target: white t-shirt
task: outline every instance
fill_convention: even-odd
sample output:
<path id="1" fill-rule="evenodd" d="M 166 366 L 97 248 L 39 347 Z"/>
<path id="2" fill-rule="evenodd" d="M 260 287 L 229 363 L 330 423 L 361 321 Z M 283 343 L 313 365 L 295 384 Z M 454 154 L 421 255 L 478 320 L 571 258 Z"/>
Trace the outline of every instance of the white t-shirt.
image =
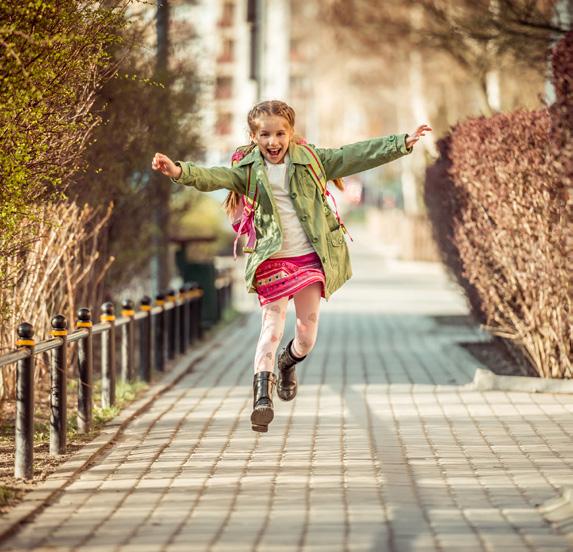
<path id="1" fill-rule="evenodd" d="M 283 240 L 282 247 L 278 252 L 271 256 L 271 258 L 292 257 L 303 255 L 313 252 L 314 250 L 300 222 L 291 199 L 288 178 L 287 180 L 288 155 L 286 155 L 282 164 L 273 164 L 265 161 L 268 177 L 283 230 Z"/>

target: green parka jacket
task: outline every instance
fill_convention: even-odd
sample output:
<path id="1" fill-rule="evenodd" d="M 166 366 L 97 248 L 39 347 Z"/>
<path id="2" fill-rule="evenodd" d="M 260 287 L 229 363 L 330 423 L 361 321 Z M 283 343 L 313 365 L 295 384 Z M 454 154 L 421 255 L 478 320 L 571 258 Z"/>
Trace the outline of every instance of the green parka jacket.
<path id="1" fill-rule="evenodd" d="M 309 172 L 309 152 L 292 142 L 289 147 L 288 177 L 290 185 L 290 195 L 302 226 L 322 263 L 325 275 L 326 285 L 324 290 L 326 299 L 349 279 L 352 273 L 348 250 L 344 235 L 335 216 Z M 257 146 L 235 166 L 231 168 L 224 167 L 204 168 L 189 162 L 176 161 L 176 165 L 182 168 L 182 175 L 172 182 L 191 186 L 200 191 L 212 191 L 223 188 L 242 194 L 246 193 L 248 164 L 254 173 L 258 189 L 258 197 L 254 220 L 257 238 L 255 251 L 248 256 L 245 275 L 248 292 L 255 292 L 254 279 L 256 268 L 264 261 L 281 249 L 283 231 L 267 175 L 264 160 Z M 376 138 L 348 145 L 335 149 L 314 148 L 324 167 L 328 180 L 348 176 L 390 162 L 412 152 L 405 145 L 407 133 Z"/>

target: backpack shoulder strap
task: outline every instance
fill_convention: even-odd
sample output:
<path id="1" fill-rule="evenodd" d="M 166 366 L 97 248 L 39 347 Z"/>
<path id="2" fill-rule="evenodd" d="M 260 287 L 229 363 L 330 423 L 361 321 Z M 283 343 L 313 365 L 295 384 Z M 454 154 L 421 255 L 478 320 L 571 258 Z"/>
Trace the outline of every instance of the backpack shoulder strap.
<path id="1" fill-rule="evenodd" d="M 242 166 L 246 166 L 247 176 L 247 181 L 246 192 L 243 197 L 244 197 L 246 203 L 253 205 L 256 200 L 257 192 L 257 188 L 255 179 L 253 178 L 252 163 L 247 160 L 242 164 L 242 158 L 238 159 L 233 159 L 232 164 L 233 167 Z"/>
<path id="2" fill-rule="evenodd" d="M 313 147 L 308 144 L 300 144 L 300 146 L 304 148 L 308 154 L 307 157 L 309 161 L 308 166 L 313 177 L 313 179 L 323 195 L 326 195 L 326 187 L 327 181 L 324 167 Z"/>
<path id="3" fill-rule="evenodd" d="M 256 181 L 253 177 L 252 163 L 246 164 L 247 178 L 246 192 L 242 196 L 242 212 L 240 220 L 234 227 L 236 234 L 233 247 L 234 258 L 237 259 L 237 246 L 240 236 L 244 234 L 247 235 L 247 243 L 243 248 L 244 252 L 249 253 L 253 253 L 256 242 L 256 233 L 253 221 L 256 207 L 257 195 L 258 191 Z"/>
<path id="4" fill-rule="evenodd" d="M 353 239 L 350 235 L 339 214 L 337 205 L 334 197 L 327 188 L 327 181 L 325 169 L 318 155 L 313 147 L 308 144 L 300 144 L 307 152 L 307 157 L 309 161 L 308 166 L 312 175 L 313 179 L 320 190 L 325 202 L 327 202 L 327 198 L 331 198 L 334 205 L 334 211 L 338 222 L 344 233 L 348 234 L 351 240 Z"/>
<path id="5" fill-rule="evenodd" d="M 256 181 L 253 176 L 252 163 L 247 166 L 247 187 L 246 192 L 244 196 L 246 201 L 247 201 L 252 205 L 254 205 L 256 200 L 257 196 L 258 189 L 257 188 Z"/>

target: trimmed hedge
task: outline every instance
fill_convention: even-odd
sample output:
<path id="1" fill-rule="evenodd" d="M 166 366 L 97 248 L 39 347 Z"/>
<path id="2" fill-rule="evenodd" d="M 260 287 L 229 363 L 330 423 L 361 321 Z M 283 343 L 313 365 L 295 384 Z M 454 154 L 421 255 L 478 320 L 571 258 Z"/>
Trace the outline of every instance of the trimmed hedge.
<path id="1" fill-rule="evenodd" d="M 571 334 L 571 302 L 567 261 L 568 214 L 567 193 L 573 173 L 573 142 L 571 138 L 573 94 L 571 78 L 573 74 L 573 52 L 571 34 L 557 46 L 554 58 L 558 102 L 549 109 L 516 112 L 468 120 L 454 127 L 450 135 L 439 143 L 441 158 L 426 172 L 425 197 L 437 242 L 444 261 L 465 289 L 474 315 L 492 333 L 505 339 L 527 359 L 537 374 L 543 377 L 573 378 L 573 362 Z"/>

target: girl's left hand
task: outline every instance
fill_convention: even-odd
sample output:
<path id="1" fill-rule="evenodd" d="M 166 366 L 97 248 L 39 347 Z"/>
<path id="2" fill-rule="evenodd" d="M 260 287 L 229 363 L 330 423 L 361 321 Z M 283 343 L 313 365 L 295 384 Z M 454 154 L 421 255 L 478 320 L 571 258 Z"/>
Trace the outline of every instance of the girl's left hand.
<path id="1" fill-rule="evenodd" d="M 406 141 L 405 141 L 407 149 L 410 149 L 421 137 L 425 135 L 425 132 L 431 132 L 432 128 L 425 124 L 423 124 L 417 128 L 413 134 L 407 136 Z"/>

